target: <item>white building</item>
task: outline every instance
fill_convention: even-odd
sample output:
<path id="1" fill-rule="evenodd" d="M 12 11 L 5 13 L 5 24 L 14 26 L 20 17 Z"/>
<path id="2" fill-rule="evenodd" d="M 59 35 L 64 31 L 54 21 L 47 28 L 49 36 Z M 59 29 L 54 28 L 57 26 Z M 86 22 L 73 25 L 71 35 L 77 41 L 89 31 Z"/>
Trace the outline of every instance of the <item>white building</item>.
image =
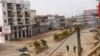
<path id="1" fill-rule="evenodd" d="M 88 26 L 95 26 L 96 24 L 96 19 L 94 14 L 97 14 L 97 9 L 93 9 L 89 10 L 84 10 L 84 16 L 86 23 L 87 21 Z"/>
<path id="2" fill-rule="evenodd" d="M 85 25 L 86 21 L 85 22 L 84 15 L 82 13 L 81 15 L 77 15 L 75 16 L 76 20 L 76 24 L 78 24 Z"/>
<path id="3" fill-rule="evenodd" d="M 68 19 L 65 19 L 65 16 L 53 15 L 50 16 L 49 14 L 48 19 L 48 24 L 54 29 L 61 29 L 67 27 L 67 21 L 66 20 Z"/>
<path id="4" fill-rule="evenodd" d="M 32 24 L 31 20 L 34 19 L 30 17 L 30 2 L 26 0 L 0 0 L 0 26 L 11 26 L 11 34 L 9 35 L 5 35 L 5 39 L 8 40 L 16 40 L 31 36 L 32 34 L 32 25 L 34 22 Z"/>

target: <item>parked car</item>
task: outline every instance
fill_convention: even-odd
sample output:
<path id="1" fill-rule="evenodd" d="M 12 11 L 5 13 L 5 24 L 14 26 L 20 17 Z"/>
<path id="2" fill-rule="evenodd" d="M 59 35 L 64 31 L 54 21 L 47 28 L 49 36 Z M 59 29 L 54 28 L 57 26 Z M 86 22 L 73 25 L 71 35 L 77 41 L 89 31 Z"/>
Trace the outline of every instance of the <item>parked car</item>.
<path id="1" fill-rule="evenodd" d="M 93 29 L 91 30 L 89 31 L 91 32 L 97 32 L 97 29 Z"/>

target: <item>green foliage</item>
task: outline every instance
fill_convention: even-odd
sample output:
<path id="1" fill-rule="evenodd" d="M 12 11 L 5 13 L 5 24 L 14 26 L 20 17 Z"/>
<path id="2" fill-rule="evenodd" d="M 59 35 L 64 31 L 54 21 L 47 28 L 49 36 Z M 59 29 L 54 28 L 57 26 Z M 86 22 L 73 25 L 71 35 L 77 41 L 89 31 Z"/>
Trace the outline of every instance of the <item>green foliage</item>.
<path id="1" fill-rule="evenodd" d="M 46 46 L 47 44 L 46 40 L 41 39 L 41 42 L 43 46 Z"/>
<path id="2" fill-rule="evenodd" d="M 47 44 L 46 40 L 41 39 L 40 41 L 36 41 L 33 43 L 36 49 L 43 48 L 41 47 L 47 46 Z"/>
<path id="3" fill-rule="evenodd" d="M 54 40 L 58 40 L 60 38 L 60 34 L 54 34 Z"/>
<path id="4" fill-rule="evenodd" d="M 74 31 L 68 32 L 70 31 L 66 30 L 61 33 L 59 34 L 54 34 L 54 40 L 57 40 L 58 41 L 63 39 L 71 35 L 71 33 L 72 35 Z"/>
<path id="5" fill-rule="evenodd" d="M 68 31 L 67 30 L 62 32 L 62 36 L 65 37 L 68 35 Z"/>
<path id="6" fill-rule="evenodd" d="M 20 56 L 31 56 L 29 54 L 21 53 Z"/>
<path id="7" fill-rule="evenodd" d="M 35 41 L 34 44 L 35 48 L 37 48 L 37 49 L 41 47 L 40 43 L 37 41 Z"/>

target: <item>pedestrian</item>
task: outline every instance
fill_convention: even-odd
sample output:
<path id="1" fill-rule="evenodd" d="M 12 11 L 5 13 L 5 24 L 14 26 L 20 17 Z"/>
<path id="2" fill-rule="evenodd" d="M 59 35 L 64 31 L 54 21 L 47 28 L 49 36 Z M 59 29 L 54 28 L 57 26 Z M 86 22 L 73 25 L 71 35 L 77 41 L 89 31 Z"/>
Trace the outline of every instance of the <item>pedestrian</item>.
<path id="1" fill-rule="evenodd" d="M 67 47 L 67 52 L 69 52 L 69 46 L 67 44 L 66 49 Z"/>
<path id="2" fill-rule="evenodd" d="M 81 52 L 83 52 L 83 48 L 81 48 Z"/>
<path id="3" fill-rule="evenodd" d="M 73 47 L 74 52 L 76 52 L 76 46 Z"/>

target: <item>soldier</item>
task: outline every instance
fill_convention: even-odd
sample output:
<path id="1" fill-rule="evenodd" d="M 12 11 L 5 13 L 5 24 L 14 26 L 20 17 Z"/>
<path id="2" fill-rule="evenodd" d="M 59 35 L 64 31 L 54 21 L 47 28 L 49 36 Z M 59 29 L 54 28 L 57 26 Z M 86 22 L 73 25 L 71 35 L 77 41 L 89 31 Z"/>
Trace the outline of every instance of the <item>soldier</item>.
<path id="1" fill-rule="evenodd" d="M 69 46 L 68 45 L 66 46 L 68 53 L 69 51 Z"/>
<path id="2" fill-rule="evenodd" d="M 73 47 L 74 52 L 76 52 L 76 46 Z"/>

